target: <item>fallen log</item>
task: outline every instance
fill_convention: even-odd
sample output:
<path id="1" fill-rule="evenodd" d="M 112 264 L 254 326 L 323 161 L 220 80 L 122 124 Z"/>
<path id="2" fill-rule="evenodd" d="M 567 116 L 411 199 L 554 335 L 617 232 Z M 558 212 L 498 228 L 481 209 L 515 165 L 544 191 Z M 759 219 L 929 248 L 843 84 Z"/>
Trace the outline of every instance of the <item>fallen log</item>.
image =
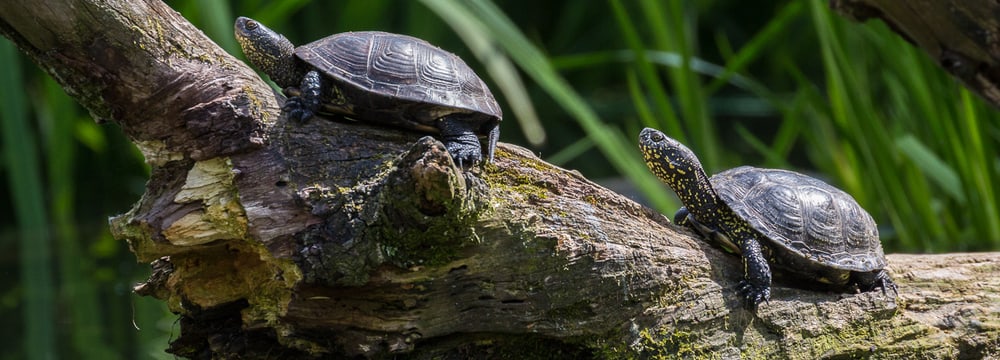
<path id="1" fill-rule="evenodd" d="M 126 240 L 139 261 L 152 263 L 153 273 L 135 292 L 161 299 L 180 317 L 181 332 L 168 351 L 189 358 L 340 358 L 344 357 L 483 358 L 777 357 L 794 359 L 864 357 L 995 358 L 1000 340 L 1000 254 L 889 255 L 890 269 L 900 293 L 836 294 L 803 289 L 777 279 L 770 300 L 754 313 L 744 310 L 734 288 L 742 271 L 737 257 L 715 248 L 651 210 L 569 171 L 547 164 L 520 147 L 501 143 L 495 163 L 459 170 L 437 140 L 393 129 L 318 119 L 302 125 L 285 122 L 277 108 L 280 100 L 250 69 L 221 50 L 166 5 L 155 1 L 140 2 L 63 0 L 45 2 L 11 1 L 0 3 L 0 31 L 52 75 L 100 121 L 114 122 L 138 145 L 154 169 L 143 197 L 131 210 L 110 220 L 115 237 Z"/>

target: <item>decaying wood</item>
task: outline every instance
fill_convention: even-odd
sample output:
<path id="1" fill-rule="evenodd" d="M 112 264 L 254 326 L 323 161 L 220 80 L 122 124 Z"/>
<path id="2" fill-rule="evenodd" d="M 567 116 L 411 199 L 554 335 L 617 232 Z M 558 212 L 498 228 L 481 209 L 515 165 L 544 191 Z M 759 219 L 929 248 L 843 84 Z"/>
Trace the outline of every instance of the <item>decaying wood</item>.
<path id="1" fill-rule="evenodd" d="M 831 8 L 849 18 L 859 21 L 879 19 L 885 22 L 892 30 L 911 43 L 921 48 L 944 69 L 962 82 L 965 86 L 996 107 L 1000 108 L 1000 23 L 997 16 L 1000 11 L 1000 2 L 984 0 L 941 1 L 929 0 L 897 1 L 889 0 L 830 0 Z"/>
<path id="2" fill-rule="evenodd" d="M 0 3 L 0 29 L 100 119 L 117 123 L 141 148 L 154 169 L 145 195 L 130 211 L 111 220 L 114 234 L 128 243 L 139 261 L 150 262 L 154 271 L 135 291 L 164 300 L 180 317 L 181 332 L 168 351 L 191 358 L 308 358 L 312 357 L 513 358 L 747 357 L 800 359 L 863 357 L 978 358 L 997 355 L 1000 339 L 1000 254 L 892 255 L 888 258 L 900 293 L 836 294 L 795 288 L 777 280 L 770 300 L 754 314 L 742 309 L 733 289 L 741 271 L 737 258 L 711 246 L 647 208 L 591 182 L 576 173 L 549 165 L 517 146 L 501 144 L 495 163 L 461 171 L 435 139 L 397 130 L 319 119 L 303 124 L 282 121 L 274 95 L 252 71 L 211 44 L 202 34 L 160 2 L 68 1 L 8 1 Z"/>

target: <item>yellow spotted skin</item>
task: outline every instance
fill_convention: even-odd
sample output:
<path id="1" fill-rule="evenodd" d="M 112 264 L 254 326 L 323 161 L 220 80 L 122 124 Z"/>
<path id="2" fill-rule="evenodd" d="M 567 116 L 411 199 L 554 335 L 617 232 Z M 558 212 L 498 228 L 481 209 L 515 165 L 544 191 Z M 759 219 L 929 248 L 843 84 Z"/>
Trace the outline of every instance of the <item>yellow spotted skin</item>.
<path id="1" fill-rule="evenodd" d="M 691 150 L 682 144 L 653 129 L 649 129 L 648 137 L 640 137 L 640 147 L 647 165 L 654 175 L 673 189 L 686 208 L 702 225 L 711 226 L 732 235 L 737 246 L 740 239 L 758 236 L 750 225 L 741 219 L 718 197 L 700 163 Z"/>
<path id="2" fill-rule="evenodd" d="M 300 81 L 307 71 L 295 58 L 295 46 L 286 38 L 254 20 L 240 16 L 234 24 L 234 36 L 248 60 L 257 68 L 265 73 L 279 86 L 283 89 L 298 86 Z"/>
<path id="3" fill-rule="evenodd" d="M 743 295 L 746 306 L 753 309 L 761 302 L 766 301 L 770 295 L 771 272 L 764 253 L 767 249 L 761 247 L 762 236 L 745 221 L 738 216 L 718 197 L 700 163 L 692 151 L 679 142 L 654 129 L 646 128 L 639 135 L 640 150 L 650 171 L 666 184 L 672 188 L 684 205 L 675 222 L 690 226 L 710 239 L 731 250 L 739 252 L 743 258 L 744 278 L 739 287 Z"/>

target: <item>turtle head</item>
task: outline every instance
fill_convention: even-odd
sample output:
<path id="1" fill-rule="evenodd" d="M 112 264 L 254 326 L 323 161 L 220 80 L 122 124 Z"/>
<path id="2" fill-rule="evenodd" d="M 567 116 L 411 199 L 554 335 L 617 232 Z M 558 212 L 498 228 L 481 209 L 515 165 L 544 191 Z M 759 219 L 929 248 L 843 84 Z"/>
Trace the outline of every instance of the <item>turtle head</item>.
<path id="1" fill-rule="evenodd" d="M 646 128 L 640 132 L 639 141 L 640 147 L 645 161 L 650 170 L 660 179 L 676 191 L 685 186 L 685 179 L 694 179 L 699 172 L 704 173 L 699 160 L 691 150 L 676 140 L 655 129 Z"/>
<path id="2" fill-rule="evenodd" d="M 283 88 L 297 85 L 296 67 L 294 51 L 295 47 L 288 39 L 251 18 L 239 17 L 236 21 L 234 27 L 235 38 L 239 43 L 244 54 L 254 67 L 265 73 L 276 83 Z"/>
<path id="3" fill-rule="evenodd" d="M 696 216 L 714 211 L 720 202 L 699 160 L 691 150 L 679 142 L 652 128 L 646 128 L 640 133 L 639 140 L 640 146 L 645 162 L 651 171 L 662 181 L 671 187 L 690 212 Z"/>

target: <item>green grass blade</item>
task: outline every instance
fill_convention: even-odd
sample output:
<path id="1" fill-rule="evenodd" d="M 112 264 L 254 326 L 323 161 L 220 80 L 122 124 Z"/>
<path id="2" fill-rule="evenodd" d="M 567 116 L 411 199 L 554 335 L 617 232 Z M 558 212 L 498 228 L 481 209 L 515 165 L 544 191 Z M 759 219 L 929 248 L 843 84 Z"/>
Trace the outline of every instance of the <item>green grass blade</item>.
<path id="1" fill-rule="evenodd" d="M 982 247 L 986 248 L 987 243 L 995 247 L 1000 245 L 1000 202 L 997 192 L 1000 168 L 995 166 L 991 169 L 990 164 L 1000 159 L 997 155 L 996 143 L 989 143 L 983 140 L 985 137 L 981 130 L 987 124 L 980 124 L 976 107 L 973 103 L 981 100 L 975 99 L 968 91 L 962 90 L 961 95 L 961 104 L 958 123 L 963 129 L 959 142 L 965 144 L 965 149 L 968 156 L 968 163 L 964 165 L 969 188 L 974 189 L 972 198 L 976 201 L 973 208 L 978 209 L 973 215 L 976 219 L 975 224 L 983 233 L 980 242 L 984 243 Z M 996 112 L 992 107 L 988 111 Z M 1000 130 L 996 126 L 993 130 Z"/>
<path id="2" fill-rule="evenodd" d="M 196 2 L 203 25 L 203 29 L 210 38 L 231 54 L 238 54 L 241 52 L 233 35 L 233 26 L 235 18 L 230 9 L 228 1 L 220 0 L 200 0 Z"/>
<path id="3" fill-rule="evenodd" d="M 775 165 L 772 166 L 779 168 L 791 168 L 784 155 L 776 150 L 778 149 L 768 145 L 756 136 L 742 124 L 736 124 L 734 129 L 744 141 L 748 142 L 748 144 L 758 152 L 765 156 L 767 163 Z"/>
<path id="4" fill-rule="evenodd" d="M 644 89 L 648 91 L 648 98 L 654 105 L 656 109 L 655 114 L 663 118 L 656 122 L 660 125 L 651 126 L 662 130 L 682 142 L 687 142 L 687 136 L 681 127 L 681 123 L 666 91 L 662 84 L 656 67 L 648 58 L 646 48 L 639 36 L 639 32 L 624 6 L 617 0 L 611 0 L 610 4 L 621 34 L 634 56 L 634 70 Z M 645 101 L 646 96 L 642 96 L 641 101 Z"/>
<path id="5" fill-rule="evenodd" d="M 818 108 L 829 120 L 827 124 L 814 127 L 829 130 L 827 136 L 805 131 L 810 139 L 829 138 L 822 149 L 813 152 L 815 162 L 832 174 L 867 207 L 876 207 L 878 216 L 891 224 L 892 248 L 918 251 L 985 249 L 994 248 L 1000 241 L 1000 224 L 997 220 L 997 175 L 1000 169 L 994 165 L 996 150 L 994 142 L 984 141 L 983 131 L 996 131 L 998 115 L 979 100 L 970 96 L 919 50 L 894 35 L 884 24 L 846 25 L 821 4 L 810 3 L 811 13 L 819 36 L 827 78 L 828 105 Z"/>
<path id="6" fill-rule="evenodd" d="M 706 94 L 700 77 L 693 69 L 692 64 L 697 48 L 697 32 L 694 24 L 696 16 L 692 11 L 694 4 L 680 1 L 665 2 L 657 0 L 643 0 L 639 2 L 647 23 L 653 35 L 656 50 L 678 53 L 683 61 L 681 67 L 667 68 L 667 80 L 671 85 L 681 115 L 680 118 L 692 141 L 689 143 L 697 153 L 703 165 L 710 171 L 721 167 L 721 149 L 714 119 L 711 117 Z"/>
<path id="7" fill-rule="evenodd" d="M 589 67 L 601 64 L 615 62 L 635 63 L 639 61 L 635 51 L 625 50 L 617 50 L 552 57 L 551 61 L 554 67 L 561 70 L 565 70 Z M 727 68 L 696 57 L 693 57 L 687 65 L 695 73 L 708 76 L 723 81 L 727 84 L 749 91 L 764 94 L 770 94 L 769 90 L 762 84 L 751 78 L 730 72 Z M 685 62 L 680 54 L 662 51 L 642 50 L 645 60 L 652 64 L 670 67 L 681 68 L 685 66 Z"/>
<path id="8" fill-rule="evenodd" d="M 593 141 L 589 137 L 584 137 L 565 147 L 554 154 L 546 157 L 546 161 L 554 165 L 561 166 L 570 161 L 580 156 L 588 150 L 594 147 Z"/>
<path id="9" fill-rule="evenodd" d="M 55 305 L 51 240 L 41 186 L 42 182 L 40 164 L 36 150 L 34 131 L 29 122 L 19 57 L 14 46 L 5 39 L 0 39 L 0 63 L 4 64 L 0 69 L 0 98 L 4 102 L 0 109 L 0 127 L 7 167 L 6 173 L 10 186 L 17 223 L 20 229 L 20 263 L 21 279 L 24 295 L 21 301 L 24 317 L 24 348 L 30 359 L 56 359 Z"/>
<path id="10" fill-rule="evenodd" d="M 960 203 L 964 205 L 967 201 L 962 189 L 962 185 L 956 172 L 947 164 L 943 161 L 930 149 L 922 143 L 913 134 L 908 134 L 897 139 L 895 143 L 898 149 L 905 155 L 919 168 L 923 171 L 924 175 L 939 185 L 949 195 Z"/>
<path id="11" fill-rule="evenodd" d="M 758 32 L 731 57 L 726 60 L 725 71 L 714 79 L 707 87 L 706 93 L 715 93 L 728 80 L 730 76 L 734 76 L 745 69 L 751 62 L 760 56 L 765 55 L 765 48 L 773 42 L 777 42 L 780 35 L 788 30 L 794 20 L 802 16 L 803 2 L 793 0 L 783 7 L 766 25 L 762 30 Z"/>
<path id="12" fill-rule="evenodd" d="M 659 122 L 656 118 L 649 106 L 645 95 L 642 91 L 640 83 L 637 74 L 633 71 L 626 71 L 626 78 L 629 91 L 636 113 L 639 118 L 641 123 L 646 127 L 651 127 L 655 128 L 659 126 Z"/>
<path id="13" fill-rule="evenodd" d="M 609 161 L 611 165 L 631 179 L 646 194 L 662 194 L 662 186 L 649 172 L 640 158 L 634 141 L 628 140 L 602 122 L 598 116 L 555 70 L 544 54 L 523 36 L 507 16 L 488 1 L 476 0 L 461 2 L 442 0 L 424 0 L 423 3 L 433 10 L 443 6 L 452 6 L 458 10 L 446 12 L 434 11 L 449 23 L 456 20 L 450 17 L 459 16 L 478 19 L 496 39 L 495 43 L 499 44 L 519 67 L 551 96 L 555 102 L 572 115 Z M 657 208 L 665 209 L 673 207 L 671 202 L 660 196 L 649 198 Z"/>
<path id="14" fill-rule="evenodd" d="M 74 103 L 54 80 L 48 77 L 43 80 L 42 92 L 34 97 L 37 117 L 44 130 L 48 181 L 52 223 L 59 262 L 60 300 L 69 316 L 65 323 L 78 359 L 115 359 L 120 357 L 101 336 L 107 334 L 100 306 L 97 285 L 89 275 L 93 270 L 93 260 L 81 248 L 82 241 L 77 228 L 75 215 L 77 210 L 75 205 L 76 189 L 75 168 L 76 122 L 94 123 L 88 118 L 80 116 Z"/>
<path id="15" fill-rule="evenodd" d="M 310 0 L 284 0 L 280 1 L 269 1 L 257 11 L 251 14 L 244 15 L 255 19 L 265 24 L 273 24 L 284 23 L 294 13 L 310 2 Z M 231 18 L 231 22 L 236 20 Z"/>
<path id="16" fill-rule="evenodd" d="M 474 18 L 461 16 L 462 10 L 454 4 L 449 4 L 445 1 L 424 3 L 446 20 L 479 60 L 485 65 L 492 78 L 503 93 L 518 122 L 521 126 L 522 131 L 529 143 L 536 146 L 545 142 L 546 138 L 545 130 L 538 118 L 527 91 L 516 68 L 507 57 L 498 55 L 495 51 L 496 45 L 496 39 L 491 37 L 485 25 Z"/>

